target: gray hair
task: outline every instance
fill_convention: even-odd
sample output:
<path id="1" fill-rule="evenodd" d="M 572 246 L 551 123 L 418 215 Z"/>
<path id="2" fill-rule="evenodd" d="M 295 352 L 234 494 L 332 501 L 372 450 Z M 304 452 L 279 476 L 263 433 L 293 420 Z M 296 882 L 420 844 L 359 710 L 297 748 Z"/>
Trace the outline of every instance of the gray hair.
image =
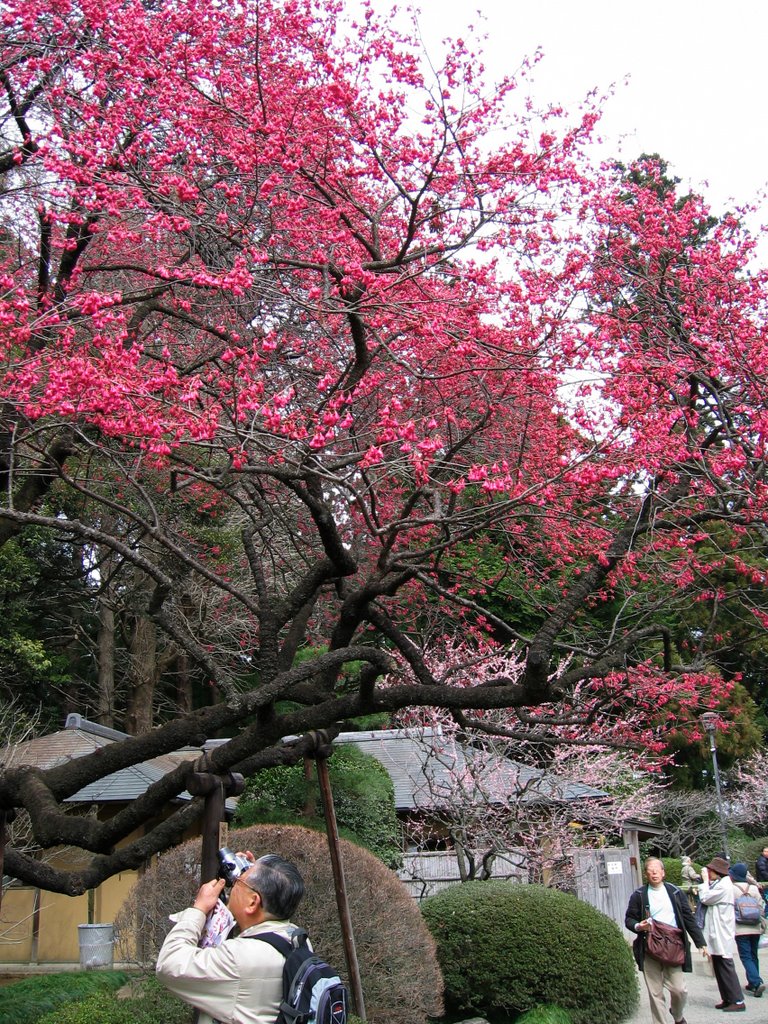
<path id="1" fill-rule="evenodd" d="M 261 894 L 263 910 L 269 917 L 278 920 L 289 920 L 298 906 L 304 894 L 304 882 L 296 866 L 278 855 L 268 854 L 259 858 L 248 872 L 244 880 L 248 886 Z"/>

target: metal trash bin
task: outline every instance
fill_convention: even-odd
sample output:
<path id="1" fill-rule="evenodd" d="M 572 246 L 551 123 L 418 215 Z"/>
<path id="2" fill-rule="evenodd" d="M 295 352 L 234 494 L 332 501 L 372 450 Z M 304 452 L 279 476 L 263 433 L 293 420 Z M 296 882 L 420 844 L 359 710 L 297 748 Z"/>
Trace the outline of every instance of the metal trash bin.
<path id="1" fill-rule="evenodd" d="M 87 969 L 102 967 L 112 967 L 114 959 L 114 931 L 113 924 L 86 924 L 78 925 L 78 932 L 80 959 L 80 968 Z"/>

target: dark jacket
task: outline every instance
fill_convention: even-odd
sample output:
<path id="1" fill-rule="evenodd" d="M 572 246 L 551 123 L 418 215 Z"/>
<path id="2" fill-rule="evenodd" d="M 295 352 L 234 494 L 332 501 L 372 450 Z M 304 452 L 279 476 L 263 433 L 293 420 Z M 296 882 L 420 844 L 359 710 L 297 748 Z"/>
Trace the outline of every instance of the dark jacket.
<path id="1" fill-rule="evenodd" d="M 706 944 L 702 931 L 697 925 L 686 895 L 677 887 L 667 882 L 663 882 L 670 897 L 675 914 L 677 926 L 682 930 L 685 953 L 685 961 L 682 969 L 686 972 L 692 972 L 692 963 L 688 934 L 692 938 L 697 948 L 703 948 Z M 637 935 L 633 944 L 633 952 L 639 969 L 643 970 L 645 951 L 645 933 L 635 933 L 635 926 L 650 916 L 648 896 L 648 885 L 646 884 L 635 890 L 630 898 L 625 917 L 625 927 Z"/>
<path id="2" fill-rule="evenodd" d="M 758 881 L 768 881 L 768 859 L 762 853 L 757 857 L 756 864 L 756 872 L 755 876 Z"/>

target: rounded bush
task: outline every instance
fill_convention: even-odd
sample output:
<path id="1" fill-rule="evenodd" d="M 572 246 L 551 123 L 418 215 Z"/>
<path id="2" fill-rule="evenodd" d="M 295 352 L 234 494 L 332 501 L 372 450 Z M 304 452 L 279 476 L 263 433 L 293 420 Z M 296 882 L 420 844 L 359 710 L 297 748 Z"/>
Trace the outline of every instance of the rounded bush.
<path id="1" fill-rule="evenodd" d="M 328 761 L 328 774 L 334 795 L 335 815 L 340 833 L 351 841 L 368 849 L 390 867 L 397 868 L 402 862 L 393 783 L 387 771 L 376 758 L 361 751 L 351 743 L 335 747 Z M 303 761 L 292 765 L 282 765 L 260 771 L 250 778 L 238 803 L 235 819 L 237 826 L 242 828 L 261 823 L 297 824 L 322 831 L 326 828 L 317 776 L 306 777 Z"/>
<path id="2" fill-rule="evenodd" d="M 574 1024 L 617 1024 L 631 1015 L 638 1003 L 638 981 L 630 948 L 617 925 L 593 907 L 568 894 L 541 886 L 493 880 L 452 885 L 422 903 L 423 915 L 436 941 L 449 1012 L 469 1012 L 492 1017 L 513 1016 L 543 1005 L 554 1005 L 568 1012 Z"/>
<path id="3" fill-rule="evenodd" d="M 369 852 L 342 839 L 341 848 L 346 887 L 368 1021 L 372 1024 L 416 1024 L 441 1013 L 443 988 L 434 941 L 414 901 L 396 874 Z M 294 920 L 308 931 L 315 949 L 348 980 L 327 839 L 323 834 L 299 826 L 257 825 L 229 833 L 228 844 L 233 850 L 252 850 L 256 856 L 274 852 L 294 862 L 305 880 L 306 892 Z M 128 955 L 123 943 L 129 935 L 142 936 L 141 960 L 153 959 L 171 925 L 167 915 L 189 905 L 199 885 L 200 839 L 186 843 L 168 852 L 137 882 L 115 921 L 120 937 L 120 956 Z"/>
<path id="4" fill-rule="evenodd" d="M 125 997 L 99 993 L 77 1003 L 71 1003 L 38 1019 L 36 1024 L 125 1024 L 190 1024 L 190 1007 L 160 987 L 153 977 L 135 986 L 138 995 Z"/>

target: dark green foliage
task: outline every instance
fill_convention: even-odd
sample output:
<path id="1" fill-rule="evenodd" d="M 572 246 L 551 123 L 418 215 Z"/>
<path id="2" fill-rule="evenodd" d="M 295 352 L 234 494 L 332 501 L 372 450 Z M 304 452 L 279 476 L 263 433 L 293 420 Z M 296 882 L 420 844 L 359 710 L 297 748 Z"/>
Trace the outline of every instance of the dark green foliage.
<path id="1" fill-rule="evenodd" d="M 673 885 L 680 886 L 683 884 L 681 870 L 682 872 L 682 863 L 679 857 L 662 857 L 661 860 L 664 866 L 665 872 L 665 880 Z M 698 865 L 694 863 L 697 874 L 700 870 Z"/>
<path id="2" fill-rule="evenodd" d="M 768 847 L 768 836 L 763 835 L 756 838 L 745 839 L 740 846 L 738 853 L 734 855 L 733 850 L 731 858 L 732 862 L 740 860 L 746 862 L 750 871 L 754 874 L 757 857 L 761 854 L 764 847 Z"/>
<path id="3" fill-rule="evenodd" d="M 402 861 L 392 782 L 387 772 L 377 759 L 350 745 L 342 745 L 335 748 L 327 763 L 337 821 L 341 834 L 367 849 L 391 867 L 397 867 Z M 245 791 L 238 804 L 236 823 L 240 828 L 259 823 L 297 824 L 322 830 L 324 826 L 322 806 L 314 765 L 310 779 L 306 778 L 303 763 L 290 766 L 280 766 L 262 771 L 248 781 Z"/>
<path id="4" fill-rule="evenodd" d="M 114 1001 L 113 993 L 128 981 L 129 976 L 126 972 L 108 970 L 104 971 L 70 972 L 32 977 L 13 983 L 0 989 L 0 1024 L 36 1024 L 45 1015 L 49 1016 L 48 1024 L 63 1021 L 64 1008 L 69 1004 L 75 1004 L 93 997 L 103 998 L 108 1002 Z M 102 1018 L 92 1015 L 82 1020 L 87 1024 L 101 1022 Z M 136 1024 L 135 1019 L 128 1024 Z"/>
<path id="5" fill-rule="evenodd" d="M 570 895 L 546 887 L 492 880 L 453 885 L 422 903 L 422 912 L 437 943 L 438 956 L 446 987 L 446 1004 L 451 1011 L 481 1014 L 488 1017 L 509 1016 L 543 1006 L 554 1006 L 568 1012 L 574 1024 L 617 1024 L 633 1013 L 639 999 L 636 971 L 628 944 L 616 924 L 591 906 Z"/>
<path id="6" fill-rule="evenodd" d="M 191 1013 L 190 1006 L 169 993 L 152 977 L 147 977 L 134 985 L 125 998 L 117 998 L 112 994 L 101 992 L 79 1003 L 72 1003 L 39 1019 L 38 1024 L 189 1024 Z"/>
<path id="7" fill-rule="evenodd" d="M 57 617 L 56 610 L 59 606 L 73 607 L 74 601 L 70 594 L 65 602 L 61 600 L 61 583 L 56 596 L 54 581 L 55 574 L 44 559 L 50 552 L 34 533 L 23 542 L 10 541 L 0 549 L 0 700 L 14 700 L 28 712 L 38 711 L 45 726 L 60 721 L 60 711 L 51 707 L 55 688 L 68 685 L 71 675 L 70 658 L 65 652 L 71 632 Z M 71 581 L 73 574 L 60 564 L 55 567 L 62 578 Z"/>
<path id="8" fill-rule="evenodd" d="M 573 1020 L 570 1014 L 558 1007 L 548 1006 L 537 1007 L 525 1013 L 516 1020 L 515 1024 L 572 1024 Z"/>

